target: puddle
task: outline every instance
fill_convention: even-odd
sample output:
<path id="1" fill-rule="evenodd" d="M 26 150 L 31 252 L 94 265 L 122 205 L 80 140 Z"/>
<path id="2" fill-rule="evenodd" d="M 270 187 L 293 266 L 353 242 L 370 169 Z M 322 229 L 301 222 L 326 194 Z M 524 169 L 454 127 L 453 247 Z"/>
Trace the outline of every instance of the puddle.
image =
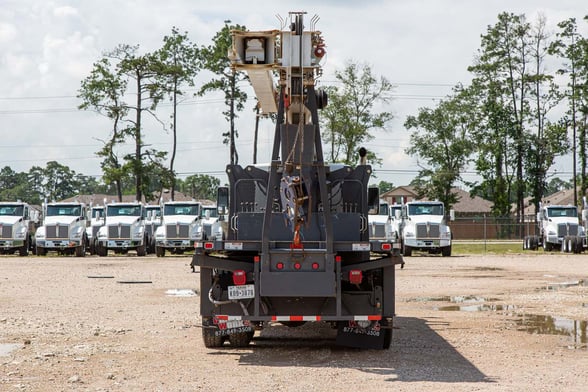
<path id="1" fill-rule="evenodd" d="M 22 345 L 17 343 L 0 343 L 0 357 L 4 357 L 9 356 L 12 351 L 22 348 Z"/>
<path id="2" fill-rule="evenodd" d="M 166 295 L 168 296 L 183 297 L 191 297 L 196 295 L 196 291 L 191 289 L 171 289 L 166 291 Z"/>
<path id="3" fill-rule="evenodd" d="M 407 302 L 442 302 L 465 303 L 472 303 L 489 302 L 498 301 L 498 298 L 490 298 L 475 296 L 467 295 L 469 296 L 451 296 L 429 297 L 420 297 L 408 300 Z"/>
<path id="4" fill-rule="evenodd" d="M 588 343 L 587 332 L 587 328 L 588 322 L 584 320 L 573 320 L 565 318 L 540 315 L 525 315 L 527 314 L 521 316 L 516 322 L 520 329 L 533 334 L 543 334 L 569 336 L 572 340 L 574 344 L 574 348 L 582 348 L 586 349 L 586 344 Z"/>
<path id="5" fill-rule="evenodd" d="M 447 305 L 449 306 L 436 307 L 435 310 L 442 311 L 458 311 L 473 312 L 496 311 L 515 311 L 519 308 L 514 305 L 485 304 L 475 304 L 473 305 Z"/>
<path id="6" fill-rule="evenodd" d="M 555 291 L 567 288 L 574 287 L 584 287 L 588 286 L 587 281 L 583 279 L 580 280 L 567 282 L 554 283 L 550 283 L 546 286 L 543 287 L 544 290 L 551 291 Z"/>

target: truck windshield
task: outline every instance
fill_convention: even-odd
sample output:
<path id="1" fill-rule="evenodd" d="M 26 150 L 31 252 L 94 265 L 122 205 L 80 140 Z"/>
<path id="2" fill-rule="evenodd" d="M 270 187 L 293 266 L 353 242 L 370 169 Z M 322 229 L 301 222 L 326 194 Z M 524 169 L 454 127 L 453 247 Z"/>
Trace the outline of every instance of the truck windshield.
<path id="1" fill-rule="evenodd" d="M 161 209 L 159 206 L 155 208 L 147 208 L 146 212 L 151 212 L 151 216 L 154 217 L 160 217 L 161 215 Z"/>
<path id="2" fill-rule="evenodd" d="M 123 206 L 115 206 L 111 205 L 107 207 L 107 216 L 141 216 L 141 205 Z"/>
<path id="3" fill-rule="evenodd" d="M 216 207 L 212 208 L 213 207 L 205 207 L 202 209 L 201 216 L 202 218 L 206 217 L 206 212 L 209 211 L 210 211 L 209 213 L 211 218 L 215 218 L 218 217 L 218 211 Z"/>
<path id="4" fill-rule="evenodd" d="M 5 205 L 0 207 L 0 216 L 22 216 L 23 214 L 23 206 L 21 205 Z"/>
<path id="5" fill-rule="evenodd" d="M 94 218 L 99 217 L 104 217 L 104 209 L 102 208 L 93 208 L 92 211 L 92 217 Z"/>
<path id="6" fill-rule="evenodd" d="M 576 207 L 563 207 L 561 208 L 548 208 L 548 216 L 551 217 L 576 217 L 578 216 Z"/>
<path id="7" fill-rule="evenodd" d="M 169 215 L 194 215 L 199 216 L 199 205 L 192 205 L 194 204 L 186 205 L 175 204 L 173 205 L 164 205 L 164 215 L 168 216 Z"/>
<path id="8" fill-rule="evenodd" d="M 383 215 L 388 216 L 389 214 L 389 205 L 386 203 L 380 203 L 379 208 L 379 215 Z"/>
<path id="9" fill-rule="evenodd" d="M 80 216 L 81 212 L 81 208 L 80 205 L 48 205 L 47 207 L 46 216 Z"/>
<path id="10" fill-rule="evenodd" d="M 413 216 L 418 215 L 443 215 L 443 206 L 440 204 L 410 204 L 408 207 L 409 215 Z"/>

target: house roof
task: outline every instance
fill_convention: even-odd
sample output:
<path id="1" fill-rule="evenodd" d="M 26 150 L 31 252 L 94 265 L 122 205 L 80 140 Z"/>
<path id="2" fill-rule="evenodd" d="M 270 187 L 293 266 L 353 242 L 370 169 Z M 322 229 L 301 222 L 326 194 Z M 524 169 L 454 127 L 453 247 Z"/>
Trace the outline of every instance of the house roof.
<path id="1" fill-rule="evenodd" d="M 490 213 L 493 203 L 478 196 L 471 197 L 467 191 L 457 188 L 452 188 L 452 192 L 457 193 L 458 202 L 451 207 L 457 213 Z M 399 186 L 381 195 L 382 198 L 396 197 L 401 196 L 410 196 L 418 200 L 416 191 L 414 186 Z"/>
<path id="2" fill-rule="evenodd" d="M 556 192 L 550 195 L 546 196 L 542 199 L 542 203 L 546 205 L 574 205 L 574 195 L 573 188 L 568 189 L 564 189 Z M 532 197 L 528 197 L 524 199 L 524 203 L 525 207 L 524 212 L 525 215 L 532 215 L 536 213 L 534 204 L 531 201 Z M 581 196 L 581 190 L 578 186 L 576 189 L 576 196 Z M 513 204 L 513 211 L 516 207 Z"/>

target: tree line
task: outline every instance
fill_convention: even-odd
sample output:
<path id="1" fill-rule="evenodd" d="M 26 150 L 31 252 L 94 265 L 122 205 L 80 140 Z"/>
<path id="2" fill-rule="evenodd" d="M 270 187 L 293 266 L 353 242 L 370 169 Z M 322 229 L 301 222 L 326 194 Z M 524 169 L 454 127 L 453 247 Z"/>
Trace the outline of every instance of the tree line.
<path id="1" fill-rule="evenodd" d="M 580 188 L 575 203 L 584 195 L 588 186 L 586 153 L 588 120 L 588 39 L 579 33 L 576 18 L 571 18 L 559 23 L 554 35 L 546 30 L 546 19 L 542 15 L 530 23 L 525 16 L 506 12 L 498 15 L 498 21 L 481 36 L 481 45 L 472 65 L 467 68 L 473 78 L 468 86 L 458 84 L 451 95 L 440 101 L 435 107 L 419 109 L 418 114 L 406 118 L 405 126 L 411 133 L 411 145 L 406 152 L 418 158 L 421 168 L 414 182 L 420 193 L 442 200 L 450 206 L 456 202 L 451 190 L 460 180 L 470 186 L 473 193 L 493 202 L 493 215 L 508 216 L 514 203 L 516 218 L 522 220 L 526 197 L 530 196 L 536 208 L 549 189 L 550 180 L 547 175 L 556 158 L 568 154 L 572 149 L 573 167 L 572 186 Z M 471 164 L 483 180 L 469 183 L 462 180 L 461 173 Z M 576 168 L 576 156 L 579 160 L 579 174 Z"/>

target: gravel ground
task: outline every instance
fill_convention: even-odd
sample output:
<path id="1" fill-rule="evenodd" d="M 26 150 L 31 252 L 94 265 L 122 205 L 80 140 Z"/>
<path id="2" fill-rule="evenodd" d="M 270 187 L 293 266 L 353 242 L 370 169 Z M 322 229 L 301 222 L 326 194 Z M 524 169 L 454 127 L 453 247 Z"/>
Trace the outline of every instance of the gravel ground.
<path id="1" fill-rule="evenodd" d="M 334 331 L 322 324 L 308 324 L 299 328 L 276 327 L 257 332 L 251 346 L 245 349 L 206 349 L 202 343 L 198 317 L 198 274 L 189 270 L 190 257 L 62 257 L 0 257 L 0 391 L 319 391 L 387 390 L 402 391 L 426 390 L 443 391 L 584 391 L 588 382 L 587 322 L 588 318 L 588 256 L 539 252 L 516 255 L 455 256 L 448 258 L 419 255 L 407 258 L 405 268 L 397 271 L 397 314 L 391 349 L 383 351 L 349 349 L 334 345 Z"/>

